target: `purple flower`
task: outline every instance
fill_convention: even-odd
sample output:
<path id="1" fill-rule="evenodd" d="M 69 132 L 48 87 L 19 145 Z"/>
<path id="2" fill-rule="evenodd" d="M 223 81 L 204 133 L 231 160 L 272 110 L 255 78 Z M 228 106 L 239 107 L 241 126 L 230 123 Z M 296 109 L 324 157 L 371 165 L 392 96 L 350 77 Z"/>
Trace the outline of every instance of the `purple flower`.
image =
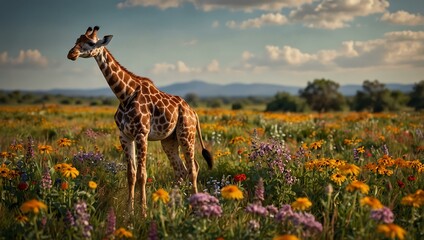
<path id="1" fill-rule="evenodd" d="M 259 204 L 250 204 L 246 207 L 245 211 L 249 213 L 256 214 L 260 216 L 267 216 L 268 214 L 268 210 L 266 208 Z"/>
<path id="2" fill-rule="evenodd" d="M 355 148 L 353 148 L 353 157 L 355 161 L 359 161 L 360 157 L 359 159 L 359 153 L 357 149 Z"/>
<path id="3" fill-rule="evenodd" d="M 73 156 L 73 162 L 74 164 L 83 163 L 87 163 L 90 165 L 96 166 L 101 162 L 105 159 L 104 158 L 103 154 L 96 152 L 97 153 L 91 151 L 89 152 L 79 152 Z"/>
<path id="4" fill-rule="evenodd" d="M 90 219 L 90 215 L 87 211 L 87 205 L 85 201 L 81 200 L 74 206 L 75 218 L 75 222 L 78 229 L 81 233 L 81 235 L 85 238 L 91 238 L 91 231 L 94 228 L 90 225 L 89 221 Z"/>
<path id="5" fill-rule="evenodd" d="M 148 234 L 148 240 L 159 240 L 157 225 L 155 221 L 152 221 L 150 224 Z"/>
<path id="6" fill-rule="evenodd" d="M 278 209 L 273 205 L 269 205 L 267 206 L 266 207 L 266 208 L 269 214 L 273 216 L 274 216 L 278 213 Z"/>
<path id="7" fill-rule="evenodd" d="M 394 219 L 394 215 L 392 211 L 387 207 L 384 206 L 383 208 L 371 211 L 371 218 L 376 221 L 378 222 L 389 223 L 393 223 Z"/>
<path id="8" fill-rule="evenodd" d="M 107 225 L 106 232 L 106 236 L 112 236 L 112 235 L 116 229 L 116 216 L 113 208 L 110 208 L 107 215 L 107 220 L 106 227 Z"/>
<path id="9" fill-rule="evenodd" d="M 248 223 L 248 229 L 253 232 L 257 232 L 258 231 L 260 227 L 260 223 L 256 220 L 250 220 Z"/>
<path id="10" fill-rule="evenodd" d="M 48 169 L 46 168 L 44 171 L 43 176 L 41 180 L 41 188 L 44 189 L 50 189 L 52 186 L 52 182 L 50 173 Z"/>
<path id="11" fill-rule="evenodd" d="M 284 204 L 279 210 L 275 217 L 276 220 L 280 222 L 284 222 L 285 221 L 291 217 L 292 217 L 294 213 L 290 205 L 288 204 Z"/>
<path id="12" fill-rule="evenodd" d="M 220 204 L 219 206 L 219 201 L 217 198 L 206 193 L 197 193 L 192 195 L 189 199 L 190 204 L 192 207 L 195 215 L 199 217 L 213 217 L 215 216 L 220 217 L 222 213 L 222 210 Z"/>
<path id="13" fill-rule="evenodd" d="M 264 189 L 264 183 L 262 178 L 260 178 L 256 186 L 255 187 L 255 199 L 259 201 L 260 202 L 264 201 L 265 200 L 264 195 L 265 190 Z"/>
<path id="14" fill-rule="evenodd" d="M 34 157 L 34 151 L 33 146 L 34 148 L 34 142 L 32 138 L 33 137 L 28 137 L 26 151 L 26 159 L 27 161 L 32 158 Z"/>
<path id="15" fill-rule="evenodd" d="M 384 155 L 385 155 L 389 156 L 389 152 L 388 148 L 386 144 L 385 143 L 382 147 L 382 148 Z"/>
<path id="16" fill-rule="evenodd" d="M 315 218 L 312 214 L 308 213 L 300 212 L 294 212 L 291 207 L 290 205 L 286 204 L 287 205 L 283 205 L 281 209 L 280 209 L 275 217 L 276 220 L 281 223 L 290 222 L 296 227 L 301 229 L 304 236 L 304 237 L 308 237 L 314 234 L 321 232 L 323 228 L 321 223 L 315 220 Z"/>
<path id="17" fill-rule="evenodd" d="M 291 160 L 291 155 L 289 150 L 284 142 L 278 142 L 275 140 L 271 140 L 268 142 L 259 142 L 254 138 L 252 136 L 252 142 L 250 158 L 252 162 L 256 163 L 256 167 L 261 168 L 267 168 L 271 175 L 282 174 L 286 183 L 290 185 L 296 181 L 295 177 L 291 175 L 291 171 L 286 166 Z"/>
<path id="18" fill-rule="evenodd" d="M 72 214 L 68 209 L 64 218 L 65 225 L 66 224 L 68 225 L 66 226 L 70 226 L 72 227 L 76 225 L 74 216 Z"/>

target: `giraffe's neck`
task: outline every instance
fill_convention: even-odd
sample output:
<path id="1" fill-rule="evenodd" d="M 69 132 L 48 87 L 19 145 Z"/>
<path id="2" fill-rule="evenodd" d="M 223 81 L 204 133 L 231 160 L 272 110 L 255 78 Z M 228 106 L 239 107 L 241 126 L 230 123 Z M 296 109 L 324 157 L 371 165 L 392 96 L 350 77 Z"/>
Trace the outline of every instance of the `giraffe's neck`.
<path id="1" fill-rule="evenodd" d="M 105 47 L 95 58 L 101 71 L 103 74 L 111 89 L 119 100 L 123 102 L 132 96 L 135 90 L 140 86 L 142 78 L 139 77 L 133 74 L 119 64 L 112 55 Z"/>

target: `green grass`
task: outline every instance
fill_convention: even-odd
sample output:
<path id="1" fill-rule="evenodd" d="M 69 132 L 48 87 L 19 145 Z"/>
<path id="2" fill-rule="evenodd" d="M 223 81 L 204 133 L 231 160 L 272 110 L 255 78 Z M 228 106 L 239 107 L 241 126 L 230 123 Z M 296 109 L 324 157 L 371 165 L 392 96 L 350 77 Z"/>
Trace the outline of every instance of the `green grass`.
<path id="1" fill-rule="evenodd" d="M 127 209 L 126 163 L 119 148 L 118 133 L 113 121 L 114 107 L 53 106 L 30 106 L 1 107 L 0 147 L 2 170 L 0 180 L 0 239 L 84 239 L 82 224 L 69 225 L 66 221 L 72 215 L 77 221 L 82 218 L 75 209 L 83 200 L 87 206 L 88 222 L 92 239 L 113 238 L 108 234 L 108 227 L 115 230 L 121 227 L 130 232 L 137 239 L 145 239 L 154 232 L 159 238 L 176 239 L 271 239 L 282 234 L 292 234 L 302 239 L 385 239 L 384 233 L 377 231 L 383 222 L 370 218 L 371 207 L 360 204 L 366 196 L 375 198 L 394 213 L 394 224 L 405 230 L 405 239 L 420 239 L 424 237 L 424 196 L 416 193 L 423 189 L 424 133 L 424 114 L 411 112 L 372 114 L 363 113 L 291 114 L 271 114 L 252 110 L 234 111 L 222 109 L 198 109 L 204 139 L 214 155 L 215 167 L 209 171 L 199 151 L 195 154 L 200 166 L 198 185 L 200 192 L 207 192 L 217 198 L 222 211 L 221 216 L 209 217 L 199 217 L 189 202 L 191 191 L 190 183 L 176 184 L 169 162 L 162 150 L 159 142 L 149 142 L 147 165 L 149 181 L 147 185 L 148 213 L 145 219 L 140 217 L 139 188 L 137 184 L 135 216 L 131 216 Z M 302 197 L 308 198 L 312 206 L 303 211 L 297 209 L 294 216 L 284 218 L 273 212 L 261 215 L 245 211 L 249 205 L 273 206 L 280 210 Z M 38 199 L 48 207 L 38 214 L 21 212 L 20 206 L 30 199 Z M 243 192 L 243 200 L 226 200 L 219 191 L 228 185 L 234 185 Z M 60 163 L 71 163 L 80 172 L 75 179 L 65 177 L 53 167 Z M 350 192 L 345 188 L 357 179 L 370 187 L 368 193 Z M 170 203 L 154 202 L 151 195 L 161 188 L 170 194 Z M 322 226 L 322 230 L 314 230 L 308 225 L 300 224 L 294 219 L 309 216 Z M 354 165 L 360 169 L 358 174 L 341 173 L 339 163 Z M 257 186 L 259 179 L 264 179 L 264 200 L 258 200 Z M 51 188 L 42 187 L 41 183 L 46 171 L 50 173 L 52 184 Z M 111 227 L 107 216 L 112 210 L 116 216 L 116 225 Z M 64 138 L 72 140 L 71 146 L 61 147 L 57 141 Z M 333 176 L 339 173 L 347 178 L 338 184 Z M 409 203 L 416 203 L 415 207 L 405 204 L 407 195 L 416 197 Z M 39 147 L 52 146 L 50 153 L 40 153 Z M 88 188 L 89 180 L 97 183 L 97 189 Z M 28 217 L 28 221 L 21 223 L 15 219 L 20 216 Z M 85 154 L 82 162 L 74 161 L 75 156 Z M 246 180 L 236 181 L 235 176 L 245 174 Z M 35 155 L 27 154 L 31 142 Z M 67 190 L 62 189 L 62 182 L 68 182 Z M 354 155 L 354 149 L 365 150 Z"/>

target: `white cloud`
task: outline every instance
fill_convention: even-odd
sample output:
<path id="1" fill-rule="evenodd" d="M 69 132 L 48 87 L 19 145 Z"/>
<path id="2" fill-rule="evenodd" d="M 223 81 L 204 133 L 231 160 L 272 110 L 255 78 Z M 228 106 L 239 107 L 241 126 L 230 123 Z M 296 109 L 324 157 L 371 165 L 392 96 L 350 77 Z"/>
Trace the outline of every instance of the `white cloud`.
<path id="1" fill-rule="evenodd" d="M 250 12 L 256 10 L 271 11 L 275 12 L 288 7 L 295 7 L 300 6 L 306 3 L 311 3 L 315 0 L 124 0 L 117 4 L 118 8 L 134 7 L 139 6 L 147 7 L 152 6 L 162 9 L 172 8 L 176 8 L 181 6 L 186 3 L 191 4 L 204 11 L 209 11 L 219 9 L 226 9 L 243 11 Z"/>
<path id="2" fill-rule="evenodd" d="M 405 11 L 398 11 L 394 13 L 385 12 L 381 19 L 379 20 L 384 21 L 385 21 L 393 24 L 413 26 L 424 25 L 424 16 L 423 16 L 419 14 L 415 14 L 409 13 Z"/>
<path id="3" fill-rule="evenodd" d="M 242 60 L 244 61 L 248 61 L 248 60 L 253 58 L 254 56 L 254 54 L 248 51 L 244 51 L 242 54 Z"/>
<path id="4" fill-rule="evenodd" d="M 324 0 L 317 5 L 311 4 L 306 4 L 297 9 L 290 12 L 289 17 L 290 21 L 299 22 L 310 28 L 335 29 L 347 27 L 349 22 L 353 21 L 355 17 L 362 16 L 366 16 L 377 13 L 383 13 L 388 7 L 390 3 L 386 0 L 347 0 L 343 1 L 335 0 Z"/>
<path id="5" fill-rule="evenodd" d="M 330 49 L 324 49 L 310 53 L 305 52 L 300 49 L 290 46 L 285 46 L 281 47 L 273 45 L 269 45 L 265 46 L 265 52 L 259 57 L 255 57 L 252 53 L 247 54 L 243 53 L 242 64 L 246 70 L 253 69 L 256 67 L 268 67 L 272 69 L 301 70 L 320 70 L 355 69 L 360 68 L 364 69 L 375 68 L 402 68 L 407 69 L 424 67 L 424 31 L 399 31 L 386 33 L 382 38 L 365 41 L 348 41 L 342 42 L 340 48 Z M 244 57 L 245 55 L 250 57 Z"/>
<path id="6" fill-rule="evenodd" d="M 182 44 L 185 46 L 192 46 L 197 44 L 198 42 L 198 40 L 197 39 L 193 39 L 188 41 L 187 41 Z"/>
<path id="7" fill-rule="evenodd" d="M 219 72 L 220 70 L 220 65 L 218 61 L 219 60 L 213 59 L 215 60 L 211 60 L 213 61 L 209 64 L 208 65 L 206 68 L 208 72 Z"/>
<path id="8" fill-rule="evenodd" d="M 0 53 L 0 64 L 4 66 L 9 66 L 34 67 L 45 67 L 48 65 L 48 61 L 46 57 L 42 55 L 40 51 L 36 49 L 32 50 L 33 49 L 30 49 L 26 50 L 20 50 L 19 55 L 15 58 L 9 56 L 7 52 Z"/>
<path id="9" fill-rule="evenodd" d="M 153 68 L 151 70 L 152 73 L 157 74 L 164 74 L 172 72 L 176 72 L 185 74 L 196 73 L 200 72 L 200 69 L 196 68 L 189 67 L 185 62 L 181 61 L 177 61 L 177 63 L 175 64 L 164 62 L 155 64 Z"/>
<path id="10" fill-rule="evenodd" d="M 169 72 L 175 70 L 176 68 L 174 64 L 170 64 L 165 62 L 161 63 L 156 63 L 151 71 L 151 72 L 155 74 L 160 74 Z"/>
<path id="11" fill-rule="evenodd" d="M 125 1 L 118 3 L 117 6 L 119 8 L 123 8 L 140 6 L 147 7 L 156 7 L 163 10 L 169 8 L 176 8 L 180 6 L 185 2 L 188 2 L 185 0 L 125 0 Z"/>
<path id="12" fill-rule="evenodd" d="M 287 23 L 287 18 L 283 15 L 279 13 L 267 13 L 269 14 L 264 14 L 259 17 L 260 18 L 249 19 L 240 23 L 236 23 L 235 21 L 228 21 L 226 25 L 230 28 L 238 28 L 242 29 L 253 28 L 259 28 L 263 26 L 264 25 L 282 25 Z"/>

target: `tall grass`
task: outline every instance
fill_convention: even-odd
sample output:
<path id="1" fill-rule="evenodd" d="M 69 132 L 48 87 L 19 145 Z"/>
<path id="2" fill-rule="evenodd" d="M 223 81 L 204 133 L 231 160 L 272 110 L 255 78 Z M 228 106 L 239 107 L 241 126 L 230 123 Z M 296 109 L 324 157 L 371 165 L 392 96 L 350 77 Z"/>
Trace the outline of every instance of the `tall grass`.
<path id="1" fill-rule="evenodd" d="M 215 168 L 208 171 L 199 151 L 196 155 L 200 166 L 199 189 L 204 195 L 192 194 L 189 182 L 175 182 L 172 169 L 158 142 L 150 142 L 148 150 L 148 214 L 146 219 L 141 219 L 138 197 L 134 217 L 127 210 L 126 167 L 113 118 L 114 107 L 47 106 L 27 106 L 1 107 L 0 128 L 1 175 L 0 180 L 0 239 L 115 239 L 126 238 L 149 239 L 282 239 L 286 235 L 293 235 L 300 239 L 420 239 L 424 237 L 424 179 L 424 114 L 410 112 L 373 114 L 363 113 L 292 114 L 204 109 L 197 109 L 201 123 L 203 136 L 215 156 Z"/>

